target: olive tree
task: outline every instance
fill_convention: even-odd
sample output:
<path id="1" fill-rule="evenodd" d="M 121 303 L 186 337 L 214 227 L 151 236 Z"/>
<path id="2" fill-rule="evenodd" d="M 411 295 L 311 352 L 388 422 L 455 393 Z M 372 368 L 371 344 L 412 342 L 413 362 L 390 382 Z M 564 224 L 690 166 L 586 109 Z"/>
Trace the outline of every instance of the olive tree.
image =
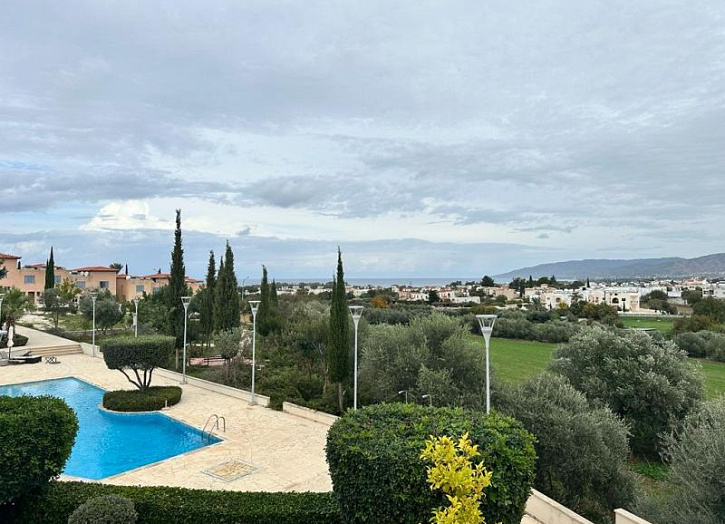
<path id="1" fill-rule="evenodd" d="M 146 391 L 150 386 L 154 369 L 168 364 L 174 349 L 175 338 L 171 336 L 150 335 L 133 338 L 129 337 L 121 337 L 103 341 L 101 347 L 105 363 L 109 369 L 119 370 L 125 377 L 141 391 Z M 133 377 L 128 373 L 133 371 Z"/>
<path id="2" fill-rule="evenodd" d="M 555 358 L 550 365 L 551 370 L 565 376 L 575 388 L 585 394 L 590 401 L 600 401 L 631 424 L 631 444 L 635 454 L 656 455 L 661 449 L 661 437 L 677 427 L 685 417 L 704 398 L 704 386 L 702 377 L 695 364 L 688 361 L 687 353 L 660 336 L 653 336 L 640 332 L 627 332 L 599 327 L 594 327 L 582 331 L 555 352 Z"/>
<path id="3" fill-rule="evenodd" d="M 519 420 L 537 439 L 535 446 L 537 455 L 535 487 L 539 490 L 578 513 L 597 522 L 608 522 L 612 511 L 617 508 L 631 506 L 635 498 L 635 480 L 627 465 L 629 454 L 627 425 L 607 407 L 592 407 L 583 394 L 575 390 L 564 377 L 549 373 L 543 373 L 518 386 L 497 387 L 495 403 L 498 410 Z"/>

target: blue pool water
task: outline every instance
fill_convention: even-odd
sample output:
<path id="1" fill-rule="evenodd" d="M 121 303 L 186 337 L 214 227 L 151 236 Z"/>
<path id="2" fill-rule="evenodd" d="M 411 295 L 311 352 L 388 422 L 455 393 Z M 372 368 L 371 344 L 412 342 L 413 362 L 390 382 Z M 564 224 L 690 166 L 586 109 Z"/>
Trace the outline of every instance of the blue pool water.
<path id="1" fill-rule="evenodd" d="M 78 416 L 79 429 L 73 449 L 64 471 L 67 475 L 96 480 L 159 461 L 210 444 L 206 438 L 202 443 L 200 431 L 159 413 L 127 414 L 110 413 L 100 409 L 104 390 L 74 378 L 65 378 L 24 384 L 0 386 L 0 395 L 13 396 L 29 395 L 33 396 L 50 395 L 65 400 Z M 211 443 L 219 441 L 213 437 Z"/>

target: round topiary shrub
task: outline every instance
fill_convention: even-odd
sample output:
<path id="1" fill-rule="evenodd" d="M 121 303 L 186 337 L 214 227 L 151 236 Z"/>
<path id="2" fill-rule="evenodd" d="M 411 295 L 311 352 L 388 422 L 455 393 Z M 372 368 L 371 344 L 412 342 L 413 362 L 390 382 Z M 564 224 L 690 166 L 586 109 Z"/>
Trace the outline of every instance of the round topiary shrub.
<path id="1" fill-rule="evenodd" d="M 121 390 L 106 392 L 103 397 L 103 407 L 112 411 L 128 412 L 155 411 L 177 404 L 180 400 L 182 395 L 182 389 L 177 386 L 156 386 L 148 388 L 145 392 L 137 390 Z"/>
<path id="2" fill-rule="evenodd" d="M 675 336 L 673 340 L 679 348 L 687 352 L 688 356 L 698 358 L 706 357 L 706 346 L 707 342 L 705 338 L 698 333 L 689 332 L 685 332 Z"/>
<path id="3" fill-rule="evenodd" d="M 60 474 L 71 452 L 78 428 L 77 418 L 72 409 L 60 399 L 49 397 L 8 397 L 0 396 L 0 506 L 32 492 Z"/>
<path id="4" fill-rule="evenodd" d="M 487 523 L 520 524 L 534 478 L 535 451 L 533 446 L 534 438 L 520 423 L 511 418 L 495 413 L 488 415 L 456 408 L 432 408 L 409 404 L 381 404 L 349 412 L 333 425 L 328 434 L 326 451 L 335 493 L 340 505 L 343 523 L 374 522 L 378 524 L 415 524 L 428 521 L 434 508 L 448 504 L 444 496 L 431 490 L 426 480 L 427 463 L 420 457 L 427 438 L 446 435 L 457 438 L 467 432 L 472 442 L 479 446 L 480 455 L 476 460 L 493 473 L 491 486 L 487 488 L 481 509 Z"/>
<path id="5" fill-rule="evenodd" d="M 118 495 L 110 494 L 89 499 L 83 504 L 78 507 L 70 516 L 67 524 L 136 524 L 138 515 L 133 504 L 130 500 Z"/>

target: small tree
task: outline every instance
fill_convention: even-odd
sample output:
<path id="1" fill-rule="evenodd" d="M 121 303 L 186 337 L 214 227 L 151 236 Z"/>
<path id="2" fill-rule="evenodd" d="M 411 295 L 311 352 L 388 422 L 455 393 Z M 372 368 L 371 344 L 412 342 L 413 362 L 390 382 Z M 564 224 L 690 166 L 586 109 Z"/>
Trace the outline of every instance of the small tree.
<path id="1" fill-rule="evenodd" d="M 150 386 L 154 369 L 166 365 L 171 357 L 175 346 L 175 337 L 156 335 L 150 336 L 141 336 L 137 338 L 123 337 L 104 341 L 101 345 L 101 350 L 106 364 L 109 369 L 119 370 L 125 377 L 141 391 L 145 392 Z M 135 380 L 130 376 L 128 371 L 134 372 Z"/>
<path id="2" fill-rule="evenodd" d="M 101 523 L 112 524 L 136 524 L 138 516 L 133 502 L 125 498 L 115 494 L 110 494 L 89 499 L 78 507 L 70 516 L 68 520 L 68 524 L 97 524 Z"/>
<path id="3" fill-rule="evenodd" d="M 104 332 L 108 329 L 112 327 L 123 318 L 123 314 L 118 304 L 113 296 L 107 290 L 97 296 L 95 311 L 96 327 L 100 329 Z M 86 295 L 80 299 L 80 311 L 86 320 L 92 321 L 93 317 L 93 302 L 90 296 Z"/>
<path id="4" fill-rule="evenodd" d="M 28 295 L 22 291 L 14 287 L 13 287 L 6 291 L 2 306 L 3 317 L 10 316 L 18 318 L 28 311 L 32 311 L 35 307 L 32 301 Z"/>
<path id="5" fill-rule="evenodd" d="M 231 328 L 233 329 L 223 330 L 216 333 L 214 337 L 214 349 L 220 356 L 228 361 L 237 356 L 242 348 L 242 332 L 240 328 Z"/>
<path id="6" fill-rule="evenodd" d="M 82 290 L 76 286 L 74 282 L 69 278 L 65 278 L 56 288 L 59 297 L 69 308 L 73 312 L 75 312 L 75 300 L 82 292 Z"/>
<path id="7" fill-rule="evenodd" d="M 45 310 L 53 314 L 55 328 L 58 329 L 60 312 L 66 305 L 58 290 L 54 288 L 43 290 L 42 300 Z"/>
<path id="8" fill-rule="evenodd" d="M 550 366 L 552 370 L 565 376 L 575 388 L 583 393 L 592 401 L 601 401 L 630 424 L 632 432 L 631 443 L 633 450 L 638 454 L 656 455 L 660 449 L 660 438 L 675 428 L 704 396 L 703 379 L 695 366 L 688 361 L 687 354 L 671 342 L 639 332 L 623 332 L 597 327 L 581 331 L 571 339 L 569 343 L 556 351 L 554 360 Z"/>

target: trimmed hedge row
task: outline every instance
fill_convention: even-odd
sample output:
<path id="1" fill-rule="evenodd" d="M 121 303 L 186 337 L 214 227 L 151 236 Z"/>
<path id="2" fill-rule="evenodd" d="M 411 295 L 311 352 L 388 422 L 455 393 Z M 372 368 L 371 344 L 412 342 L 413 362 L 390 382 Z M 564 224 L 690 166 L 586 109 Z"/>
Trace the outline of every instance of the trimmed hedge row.
<path id="1" fill-rule="evenodd" d="M 492 485 L 486 489 L 481 511 L 488 523 L 520 524 L 534 478 L 535 453 L 533 436 L 518 421 L 494 412 L 489 415 L 457 408 L 432 408 L 409 404 L 381 404 L 348 412 L 332 426 L 328 434 L 326 451 L 335 493 L 342 509 L 342 520 L 347 523 L 416 524 L 429 521 L 433 509 L 447 504 L 444 494 L 430 490 L 426 478 L 427 464 L 420 457 L 427 438 L 445 435 L 458 438 L 467 432 L 473 443 L 479 445 L 480 460 L 492 474 Z"/>
<path id="2" fill-rule="evenodd" d="M 73 410 L 62 400 L 48 396 L 34 397 L 25 396 L 19 397 L 0 396 L 0 506 L 16 499 L 42 486 L 52 478 L 60 474 L 70 454 L 78 428 L 77 418 Z"/>
<path id="3" fill-rule="evenodd" d="M 144 392 L 137 390 L 119 390 L 106 392 L 103 397 L 103 407 L 109 410 L 123 412 L 156 411 L 168 406 L 172 406 L 176 404 L 180 401 L 182 394 L 182 389 L 177 386 L 154 386 L 149 388 Z"/>
<path id="4" fill-rule="evenodd" d="M 119 495 L 133 502 L 138 513 L 138 524 L 193 524 L 210 521 L 219 524 L 340 524 L 340 519 L 338 507 L 332 493 L 270 493 L 215 491 L 165 487 L 118 486 L 78 482 L 51 482 L 41 496 L 24 498 L 9 517 L 11 522 L 41 524 L 67 524 L 69 517 L 75 509 L 91 498 L 111 494 Z"/>
<path id="5" fill-rule="evenodd" d="M 28 337 L 19 334 L 15 334 L 13 338 L 14 344 L 13 349 L 24 346 L 28 343 Z M 0 349 L 6 349 L 8 340 L 4 337 L 0 343 Z"/>

